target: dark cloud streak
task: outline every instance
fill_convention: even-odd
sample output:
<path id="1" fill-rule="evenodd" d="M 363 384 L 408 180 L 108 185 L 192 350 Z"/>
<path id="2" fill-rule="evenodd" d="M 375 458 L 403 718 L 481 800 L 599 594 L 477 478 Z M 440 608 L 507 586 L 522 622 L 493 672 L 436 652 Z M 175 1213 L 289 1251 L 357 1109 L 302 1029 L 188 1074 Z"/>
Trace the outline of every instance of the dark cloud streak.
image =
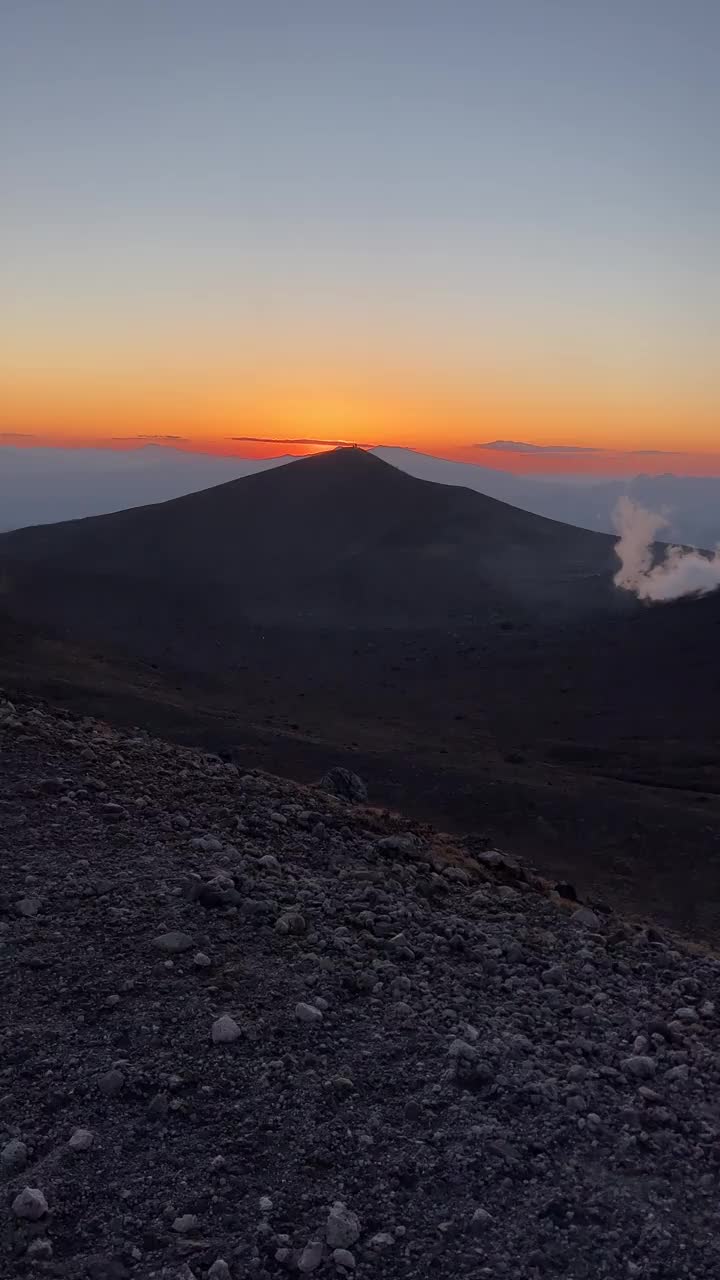
<path id="1" fill-rule="evenodd" d="M 235 442 L 258 443 L 266 444 L 325 445 L 329 447 L 340 447 L 355 444 L 363 448 L 373 448 L 377 446 L 365 442 L 345 440 L 310 438 L 288 438 L 244 436 L 233 436 L 228 438 Z"/>
<path id="2" fill-rule="evenodd" d="M 523 442 L 507 440 L 496 440 L 488 442 L 476 443 L 471 447 L 481 450 L 501 451 L 511 453 L 534 454 L 592 454 L 608 452 L 603 449 L 589 446 L 539 445 Z"/>
<path id="3" fill-rule="evenodd" d="M 575 455 L 579 454 L 625 456 L 677 456 L 681 451 L 655 449 L 610 449 L 592 446 L 552 445 L 542 445 L 510 440 L 495 440 L 490 442 L 475 443 L 471 447 L 475 449 L 519 454 L 536 455 L 548 454 L 555 455 Z"/>

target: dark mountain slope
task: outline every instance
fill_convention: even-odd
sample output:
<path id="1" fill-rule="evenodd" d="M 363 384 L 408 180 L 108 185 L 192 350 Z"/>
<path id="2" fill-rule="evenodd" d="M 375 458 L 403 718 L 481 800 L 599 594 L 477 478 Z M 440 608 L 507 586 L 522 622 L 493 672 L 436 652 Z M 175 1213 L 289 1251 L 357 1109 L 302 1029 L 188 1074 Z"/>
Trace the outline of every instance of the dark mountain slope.
<path id="1" fill-rule="evenodd" d="M 720 824 L 720 739 L 718 735 L 720 597 L 643 609 L 612 589 L 613 540 L 536 517 L 469 491 L 415 480 L 362 453 L 343 450 L 155 507 L 6 535 L 0 546 L 0 680 L 75 707 L 228 751 L 239 760 L 308 779 L 339 760 L 366 775 L 378 800 L 456 828 L 489 832 L 561 876 L 595 887 L 603 897 L 712 937 L 720 936 L 717 872 Z"/>
<path id="2" fill-rule="evenodd" d="M 100 517 L 16 531 L 0 538 L 0 559 L 10 583 L 10 607 L 38 620 L 86 627 L 93 615 L 100 634 L 114 634 L 118 605 L 147 613 L 149 627 L 159 627 L 158 611 L 177 628 L 188 611 L 226 628 L 235 621 L 313 621 L 344 625 L 444 625 L 449 618 L 484 619 L 492 608 L 518 616 L 540 607 L 561 615 L 620 603 L 608 585 L 613 562 L 612 539 L 540 518 L 468 490 L 416 480 L 360 450 L 343 449 L 161 504 Z"/>

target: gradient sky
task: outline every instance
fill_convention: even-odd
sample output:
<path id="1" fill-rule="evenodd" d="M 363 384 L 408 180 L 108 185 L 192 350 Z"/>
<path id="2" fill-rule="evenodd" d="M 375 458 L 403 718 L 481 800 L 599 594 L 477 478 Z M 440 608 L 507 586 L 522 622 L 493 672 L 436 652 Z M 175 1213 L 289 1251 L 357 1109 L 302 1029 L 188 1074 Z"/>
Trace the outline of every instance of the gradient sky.
<path id="1" fill-rule="evenodd" d="M 720 5 L 714 0 L 496 0 L 370 0 L 352 5 L 332 0 L 0 0 L 0 229 L 5 258 L 0 299 L 0 430 L 6 441 L 127 444 L 139 436 L 181 436 L 183 446 L 229 452 L 287 452 L 286 439 L 358 439 L 525 469 L 616 470 L 616 450 L 666 450 L 672 455 L 646 455 L 642 469 L 720 471 L 720 168 L 718 164 Z M 571 454 L 472 448 L 497 439 L 558 446 L 593 445 L 600 452 Z"/>

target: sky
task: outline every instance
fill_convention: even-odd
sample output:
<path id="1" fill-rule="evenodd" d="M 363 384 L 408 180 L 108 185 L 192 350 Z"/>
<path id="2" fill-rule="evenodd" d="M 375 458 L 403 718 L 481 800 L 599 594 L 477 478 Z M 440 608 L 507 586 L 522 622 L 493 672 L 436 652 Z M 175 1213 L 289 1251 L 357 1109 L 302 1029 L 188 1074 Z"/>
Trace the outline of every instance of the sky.
<path id="1" fill-rule="evenodd" d="M 623 469 L 720 474 L 720 168 L 718 162 L 720 7 L 715 0 L 610 0 L 601 5 L 565 0 L 371 0 L 353 6 L 332 0 L 0 0 L 0 227 L 4 252 L 0 305 L 0 442 L 127 447 L 152 439 L 199 451 L 250 455 L 311 451 L 337 440 L 394 445 L 520 471 L 615 473 Z"/>

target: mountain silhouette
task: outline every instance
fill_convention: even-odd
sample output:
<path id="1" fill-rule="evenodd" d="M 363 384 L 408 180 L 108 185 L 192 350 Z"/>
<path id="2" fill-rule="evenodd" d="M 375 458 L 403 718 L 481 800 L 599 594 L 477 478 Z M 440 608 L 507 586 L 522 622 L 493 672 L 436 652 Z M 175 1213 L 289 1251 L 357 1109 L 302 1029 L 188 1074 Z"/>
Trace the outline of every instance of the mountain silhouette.
<path id="1" fill-rule="evenodd" d="M 439 626 L 455 619 L 485 620 L 491 612 L 516 620 L 540 611 L 548 619 L 623 606 L 610 582 L 614 563 L 612 538 L 541 518 L 470 490 L 416 479 L 360 449 L 343 448 L 166 502 L 97 517 L 14 531 L 0 537 L 0 561 L 8 582 L 10 607 L 24 617 L 114 639 L 142 633 L 144 623 L 158 638 L 202 616 L 207 624 L 228 627 L 239 621 L 357 626 Z"/>

